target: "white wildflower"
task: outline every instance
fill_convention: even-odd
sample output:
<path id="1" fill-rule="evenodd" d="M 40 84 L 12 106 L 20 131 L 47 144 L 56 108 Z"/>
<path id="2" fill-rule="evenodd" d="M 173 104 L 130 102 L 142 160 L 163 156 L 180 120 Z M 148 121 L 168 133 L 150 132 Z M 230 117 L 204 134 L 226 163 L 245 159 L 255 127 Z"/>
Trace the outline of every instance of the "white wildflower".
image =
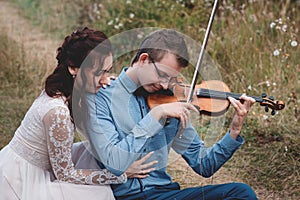
<path id="1" fill-rule="evenodd" d="M 277 85 L 274 81 L 272 85 L 275 86 Z"/>
<path id="2" fill-rule="evenodd" d="M 275 22 L 271 22 L 270 27 L 272 30 L 276 25 L 276 23 Z"/>
<path id="3" fill-rule="evenodd" d="M 282 24 L 282 18 L 279 18 L 278 21 L 279 24 Z"/>
<path id="4" fill-rule="evenodd" d="M 250 90 L 252 90 L 252 86 L 250 84 L 247 89 Z"/>
<path id="5" fill-rule="evenodd" d="M 126 3 L 127 4 L 131 4 L 131 0 L 127 0 Z"/>
<path id="6" fill-rule="evenodd" d="M 109 24 L 109 26 L 113 24 L 113 20 L 110 20 L 107 24 L 108 26 Z"/>
<path id="7" fill-rule="evenodd" d="M 98 4 L 94 4 L 93 7 L 93 11 L 94 13 L 98 10 L 97 5 Z"/>
<path id="8" fill-rule="evenodd" d="M 291 44 L 292 47 L 296 47 L 298 45 L 297 41 L 292 41 Z"/>
<path id="9" fill-rule="evenodd" d="M 281 29 L 282 29 L 283 32 L 286 32 L 287 30 L 287 25 L 283 25 Z"/>
<path id="10" fill-rule="evenodd" d="M 283 147 L 285 148 L 285 152 L 289 151 L 288 150 L 287 146 Z"/>
<path id="11" fill-rule="evenodd" d="M 270 87 L 270 82 L 268 81 L 264 82 L 266 83 L 267 87 Z"/>
<path id="12" fill-rule="evenodd" d="M 279 50 L 275 50 L 274 52 L 273 50 L 273 55 L 276 56 L 277 56 L 281 53 L 280 52 Z"/>
<path id="13" fill-rule="evenodd" d="M 263 115 L 263 119 L 266 120 L 269 118 L 268 115 Z"/>
<path id="14" fill-rule="evenodd" d="M 129 17 L 132 19 L 133 17 L 134 19 L 135 14 L 134 13 L 130 13 Z"/>

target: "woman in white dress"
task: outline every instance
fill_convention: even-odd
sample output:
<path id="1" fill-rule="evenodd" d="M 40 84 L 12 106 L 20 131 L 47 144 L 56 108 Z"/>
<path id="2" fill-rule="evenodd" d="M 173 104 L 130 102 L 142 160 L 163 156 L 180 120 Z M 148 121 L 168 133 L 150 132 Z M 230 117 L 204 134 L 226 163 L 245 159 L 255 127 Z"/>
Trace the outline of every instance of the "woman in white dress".
<path id="1" fill-rule="evenodd" d="M 74 127 L 72 109 L 72 94 L 74 82 L 79 69 L 86 56 L 92 51 L 98 55 L 98 59 L 94 59 L 92 65 L 97 67 L 98 76 L 94 76 L 97 89 L 104 88 L 109 84 L 108 72 L 112 65 L 112 53 L 111 44 L 107 38 L 102 32 L 85 28 L 72 33 L 72 34 L 66 37 L 61 47 L 58 48 L 57 58 L 58 64 L 53 73 L 46 79 L 45 88 L 29 109 L 10 143 L 0 151 L 0 200 L 13 200 L 17 199 L 32 200 L 40 200 L 51 199 L 56 200 L 65 199 L 67 200 L 86 199 L 90 200 L 95 199 L 100 200 L 115 199 L 109 184 L 123 184 L 127 179 L 127 177 L 145 177 L 155 168 L 152 168 L 153 163 L 143 164 L 151 155 L 146 156 L 132 165 L 124 175 L 116 176 L 105 169 L 98 169 L 96 163 L 94 169 L 78 169 L 74 167 L 71 154 L 74 137 Z M 93 50 L 100 43 L 101 50 Z M 88 166 L 94 166 L 90 162 Z"/>

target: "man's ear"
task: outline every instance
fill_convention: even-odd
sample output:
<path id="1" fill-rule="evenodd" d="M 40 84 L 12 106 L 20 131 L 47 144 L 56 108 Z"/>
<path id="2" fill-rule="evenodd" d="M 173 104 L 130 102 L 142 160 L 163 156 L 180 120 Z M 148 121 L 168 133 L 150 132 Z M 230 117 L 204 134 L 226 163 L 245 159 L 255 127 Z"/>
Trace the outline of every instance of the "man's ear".
<path id="1" fill-rule="evenodd" d="M 138 62 L 139 64 L 143 64 L 151 62 L 150 61 L 149 54 L 145 53 L 142 53 L 139 57 Z"/>
<path id="2" fill-rule="evenodd" d="M 68 69 L 70 73 L 72 76 L 76 76 L 79 70 L 79 67 L 76 67 L 68 66 Z"/>

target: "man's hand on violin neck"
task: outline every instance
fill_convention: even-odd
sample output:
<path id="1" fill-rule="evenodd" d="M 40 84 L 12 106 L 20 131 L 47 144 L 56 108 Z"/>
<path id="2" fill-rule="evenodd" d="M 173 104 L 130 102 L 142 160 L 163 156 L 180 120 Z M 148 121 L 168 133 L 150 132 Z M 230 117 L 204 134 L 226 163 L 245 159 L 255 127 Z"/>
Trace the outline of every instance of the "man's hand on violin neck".
<path id="1" fill-rule="evenodd" d="M 176 102 L 172 102 L 174 103 L 170 103 L 162 104 L 153 108 L 150 112 L 153 116 L 155 118 L 158 120 L 160 120 L 162 118 L 175 118 L 179 119 L 181 123 L 183 128 L 187 128 L 186 127 L 190 118 L 190 111 L 193 111 L 198 112 L 198 111 L 192 104 L 188 103 Z"/>
<path id="2" fill-rule="evenodd" d="M 234 108 L 235 109 L 230 127 L 230 135 L 235 139 L 237 138 L 241 131 L 244 121 L 248 114 L 251 107 L 255 102 L 255 100 L 254 99 L 243 94 L 240 98 L 240 100 L 236 100 L 236 99 L 230 97 L 228 98 L 230 102 Z"/>

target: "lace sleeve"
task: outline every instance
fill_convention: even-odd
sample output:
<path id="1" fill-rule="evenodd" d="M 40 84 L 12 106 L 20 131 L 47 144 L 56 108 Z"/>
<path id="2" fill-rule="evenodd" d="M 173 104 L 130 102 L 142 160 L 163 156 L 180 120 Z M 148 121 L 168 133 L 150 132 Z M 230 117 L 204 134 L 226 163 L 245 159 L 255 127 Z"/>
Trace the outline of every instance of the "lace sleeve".
<path id="1" fill-rule="evenodd" d="M 105 169 L 101 170 L 83 169 L 75 169 L 73 163 L 71 159 L 71 148 L 73 143 L 74 135 L 74 126 L 70 119 L 70 115 L 68 109 L 64 107 L 55 107 L 46 114 L 43 120 L 43 122 L 46 128 L 47 142 L 48 149 L 50 162 L 52 166 L 54 174 L 59 181 L 64 181 L 72 183 L 81 184 L 87 184 L 91 185 L 96 184 L 118 184 L 126 182 L 127 178 L 125 174 L 120 176 L 116 176 L 107 170 Z"/>

